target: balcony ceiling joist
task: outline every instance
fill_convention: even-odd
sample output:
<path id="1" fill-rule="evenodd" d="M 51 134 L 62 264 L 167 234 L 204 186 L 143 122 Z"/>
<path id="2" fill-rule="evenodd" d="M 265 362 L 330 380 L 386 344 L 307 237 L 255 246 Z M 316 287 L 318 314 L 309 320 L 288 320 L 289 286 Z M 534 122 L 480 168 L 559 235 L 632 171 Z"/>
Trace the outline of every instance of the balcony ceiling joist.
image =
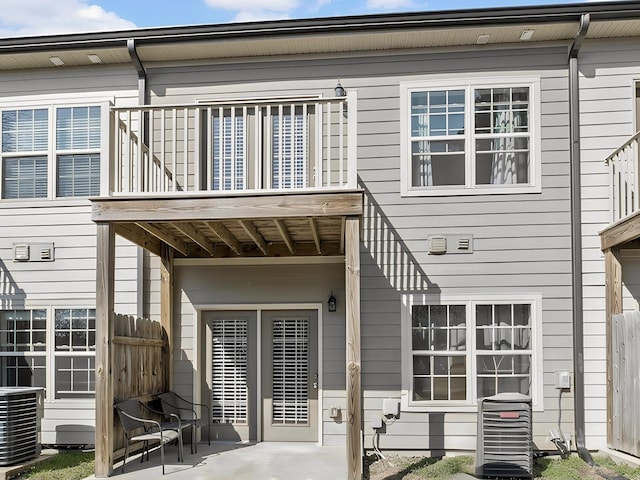
<path id="1" fill-rule="evenodd" d="M 158 227 L 152 224 L 140 222 L 135 225 L 146 231 L 160 240 L 165 243 L 169 245 L 183 255 L 186 256 L 188 255 L 188 251 L 186 243 L 177 238 L 173 235 Z"/>
<path id="2" fill-rule="evenodd" d="M 181 223 L 177 222 L 179 223 L 175 223 L 175 227 L 181 232 L 192 240 L 207 252 L 211 255 L 214 255 L 214 246 L 212 242 L 208 239 L 197 229 L 188 223 Z"/>
<path id="3" fill-rule="evenodd" d="M 288 230 L 285 224 L 282 220 L 278 219 L 273 219 L 276 226 L 291 255 L 295 254 L 294 253 L 294 245 Z"/>
<path id="4" fill-rule="evenodd" d="M 238 221 L 242 227 L 256 245 L 263 253 L 264 255 L 268 255 L 268 249 L 267 244 L 265 240 L 259 232 L 253 223 L 245 220 Z"/>
<path id="5" fill-rule="evenodd" d="M 242 254 L 242 248 L 238 240 L 225 226 L 222 222 L 207 222 L 206 224 L 213 233 L 238 256 Z"/>

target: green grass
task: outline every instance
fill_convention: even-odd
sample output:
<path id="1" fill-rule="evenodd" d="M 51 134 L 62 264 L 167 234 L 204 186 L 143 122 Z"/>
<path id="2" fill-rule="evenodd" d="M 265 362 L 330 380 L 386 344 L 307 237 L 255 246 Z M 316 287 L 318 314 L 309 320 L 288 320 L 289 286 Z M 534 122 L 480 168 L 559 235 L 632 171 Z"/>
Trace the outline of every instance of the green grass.
<path id="1" fill-rule="evenodd" d="M 94 474 L 95 465 L 93 452 L 62 452 L 45 461 L 38 463 L 31 469 L 21 475 L 19 479 L 40 480 L 81 480 L 89 476 Z"/>
<path id="2" fill-rule="evenodd" d="M 374 456 L 368 456 L 368 469 L 373 479 L 396 480 L 445 480 L 460 472 L 474 475 L 474 468 L 475 457 L 468 456 L 445 457 L 441 459 L 425 457 L 404 457 L 395 455 L 385 460 L 379 460 Z M 572 455 L 566 460 L 555 457 L 544 457 L 536 459 L 534 466 L 534 475 L 535 479 L 554 480 L 601 480 L 621 475 L 628 480 L 640 480 L 640 467 L 632 467 L 628 465 L 616 463 L 606 456 L 599 456 L 593 457 L 597 467 L 592 468 L 576 455 Z"/>

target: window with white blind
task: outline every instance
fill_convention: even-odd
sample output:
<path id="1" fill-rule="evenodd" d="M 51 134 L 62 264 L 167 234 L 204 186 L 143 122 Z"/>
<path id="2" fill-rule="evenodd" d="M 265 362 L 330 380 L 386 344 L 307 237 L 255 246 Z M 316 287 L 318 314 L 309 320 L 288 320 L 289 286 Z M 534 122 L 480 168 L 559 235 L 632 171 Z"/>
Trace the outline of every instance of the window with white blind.
<path id="1" fill-rule="evenodd" d="M 48 164 L 47 157 L 49 146 L 49 121 L 47 109 L 35 109 L 31 110 L 3 110 L 2 118 L 2 199 L 46 198 L 48 194 Z"/>
<path id="2" fill-rule="evenodd" d="M 100 107 L 94 106 L 83 106 L 81 107 L 73 107 L 57 108 L 56 113 L 57 186 L 56 197 L 70 197 L 100 195 Z"/>
<path id="3" fill-rule="evenodd" d="M 248 420 L 247 350 L 248 340 L 248 323 L 246 319 L 238 319 L 231 318 L 212 320 L 213 343 L 212 348 L 212 419 L 213 423 L 247 424 Z"/>
<path id="4" fill-rule="evenodd" d="M 540 190 L 539 118 L 539 78 L 507 78 L 497 79 L 475 79 L 465 82 L 450 80 L 406 83 L 401 86 L 402 106 L 401 129 L 404 140 L 402 144 L 402 195 L 425 195 L 536 192 Z"/>
<path id="5" fill-rule="evenodd" d="M 521 297 L 487 297 L 483 298 L 439 300 L 432 302 L 422 297 L 409 295 L 404 298 L 403 319 L 403 381 L 405 393 L 405 403 L 406 407 L 453 406 L 476 405 L 478 400 L 500 393 L 516 392 L 531 396 L 537 405 L 541 393 L 540 372 L 542 347 L 540 337 L 540 298 L 527 296 Z"/>
<path id="6" fill-rule="evenodd" d="M 293 104 L 275 106 L 267 105 L 212 108 L 209 112 L 213 139 L 211 147 L 211 188 L 216 191 L 241 190 L 256 188 L 291 189 L 309 187 L 312 175 L 309 170 L 313 154 L 311 146 L 315 107 L 304 104 L 300 105 Z"/>
<path id="7" fill-rule="evenodd" d="M 73 107 L 54 107 L 27 109 L 8 109 L 2 111 L 0 128 L 2 132 L 2 183 L 2 199 L 31 199 L 55 197 L 60 198 L 100 195 L 100 183 L 101 108 L 97 106 L 77 106 Z M 50 135 L 50 125 L 54 125 L 54 135 Z"/>
<path id="8" fill-rule="evenodd" d="M 272 420 L 274 424 L 284 424 L 289 425 L 306 424 L 309 420 L 309 400 L 307 387 L 309 376 L 309 318 L 273 318 L 272 345 L 272 374 L 273 402 Z"/>

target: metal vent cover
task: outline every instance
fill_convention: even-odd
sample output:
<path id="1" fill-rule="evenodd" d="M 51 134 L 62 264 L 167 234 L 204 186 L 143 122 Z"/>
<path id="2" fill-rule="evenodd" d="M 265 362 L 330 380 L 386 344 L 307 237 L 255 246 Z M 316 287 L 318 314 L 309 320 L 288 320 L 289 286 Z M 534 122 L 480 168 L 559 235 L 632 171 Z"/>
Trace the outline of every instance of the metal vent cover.
<path id="1" fill-rule="evenodd" d="M 530 397 L 517 393 L 504 393 L 483 399 L 479 404 L 478 423 L 476 475 L 480 477 L 503 478 L 531 478 L 533 473 L 532 407 Z"/>

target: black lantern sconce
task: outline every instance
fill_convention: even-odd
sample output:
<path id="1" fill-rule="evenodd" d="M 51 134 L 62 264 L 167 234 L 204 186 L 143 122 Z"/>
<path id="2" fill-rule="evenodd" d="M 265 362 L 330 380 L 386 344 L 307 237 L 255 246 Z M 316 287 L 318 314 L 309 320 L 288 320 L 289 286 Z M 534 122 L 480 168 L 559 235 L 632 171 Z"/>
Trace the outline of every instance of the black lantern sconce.
<path id="1" fill-rule="evenodd" d="M 336 312 L 337 306 L 337 301 L 332 292 L 329 298 L 328 299 L 328 311 L 331 312 Z"/>

